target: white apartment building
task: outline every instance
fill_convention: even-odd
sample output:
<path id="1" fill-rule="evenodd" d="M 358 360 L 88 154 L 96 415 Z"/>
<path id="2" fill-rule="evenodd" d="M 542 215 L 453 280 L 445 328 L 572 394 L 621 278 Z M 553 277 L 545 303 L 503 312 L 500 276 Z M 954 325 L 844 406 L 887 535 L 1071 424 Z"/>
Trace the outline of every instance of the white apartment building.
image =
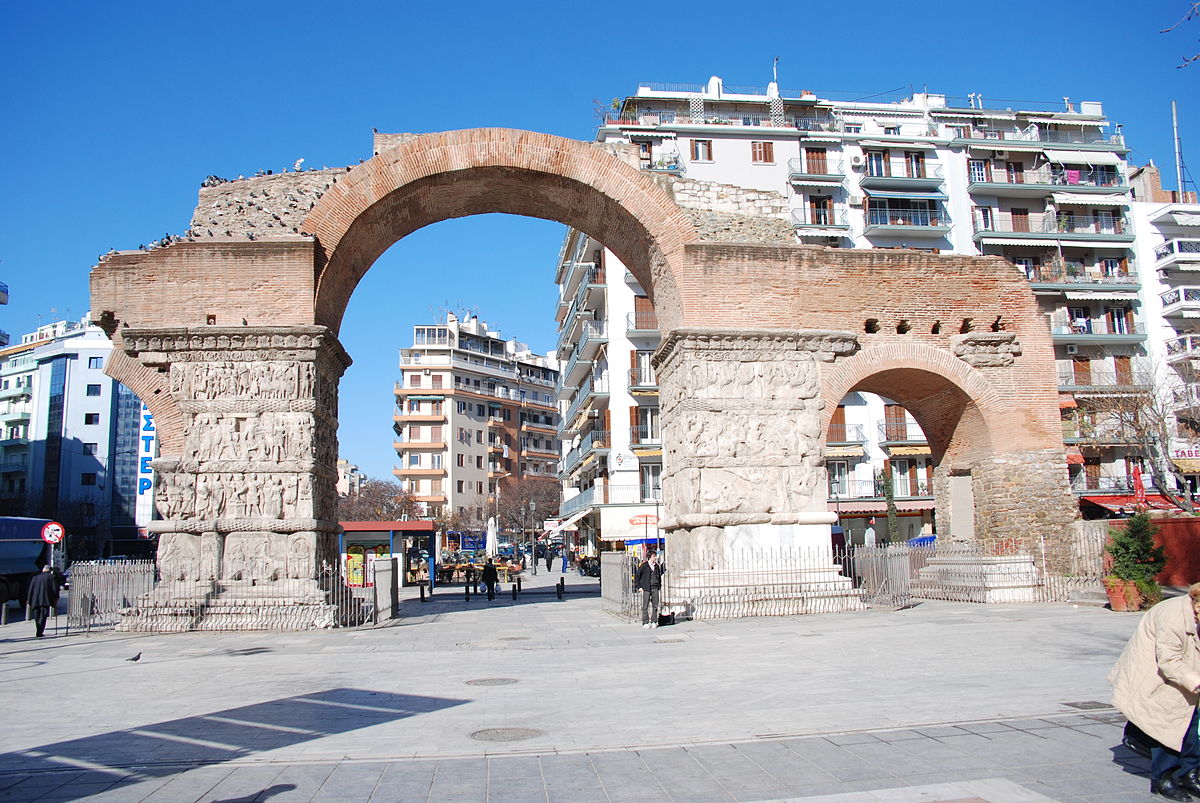
<path id="1" fill-rule="evenodd" d="M 559 454 L 555 392 L 558 376 L 555 357 L 535 354 L 517 340 L 507 340 L 476 316 L 459 317 L 449 312 L 444 322 L 414 327 L 413 346 L 400 351 L 401 380 L 395 384 L 394 445 L 400 463 L 392 472 L 415 497 L 426 517 L 457 515 L 481 523 L 494 512 L 498 495 L 521 481 L 556 483 Z"/>
<path id="2" fill-rule="evenodd" d="M 147 555 L 154 549 L 145 528 L 154 515 L 154 479 L 150 461 L 157 456 L 157 438 L 151 415 L 134 393 L 102 373 L 112 344 L 100 329 L 83 320 L 52 323 L 22 337 L 22 344 L 0 351 L 0 414 L 5 436 L 0 443 L 0 496 L 6 513 L 50 517 L 64 524 L 68 532 L 67 554 L 74 559 L 120 555 Z"/>
<path id="3" fill-rule="evenodd" d="M 1081 497 L 1128 493 L 1136 455 L 1118 435 L 1097 435 L 1110 398 L 1141 392 L 1149 369 L 1124 137 L 1104 116 L 1101 103 L 1064 101 L 1057 109 L 1019 110 L 974 96 L 961 100 L 924 91 L 890 103 L 820 99 L 813 92 L 729 86 L 716 77 L 697 85 L 643 83 L 598 130 L 597 141 L 635 148 L 642 169 L 686 180 L 774 194 L 786 216 L 794 242 L 845 248 L 899 248 L 1006 258 L 1026 274 L 1053 330 L 1071 484 Z M 647 399 L 629 394 L 626 351 L 654 343 L 617 343 L 628 305 L 614 300 L 639 291 L 612 253 L 570 231 L 557 272 L 566 314 L 560 325 L 562 355 L 605 350 L 608 361 L 563 370 L 565 514 L 587 507 L 605 510 L 594 489 L 606 474 L 612 487 L 629 486 L 635 474 L 602 453 L 581 471 L 573 450 L 587 447 L 587 423 L 575 413 L 585 405 L 623 428 L 627 413 L 650 406 Z M 839 512 L 848 538 L 861 542 L 868 518 L 885 513 L 886 486 L 890 483 L 904 539 L 932 532 L 931 452 L 919 427 L 901 406 L 871 394 L 851 393 L 836 412 L 828 439 L 829 510 Z M 602 270 L 605 302 L 596 290 L 581 291 L 580 272 Z M 604 330 L 609 341 L 590 346 L 586 333 Z M 608 383 L 600 402 L 597 383 Z M 626 458 L 613 442 L 610 454 Z"/>

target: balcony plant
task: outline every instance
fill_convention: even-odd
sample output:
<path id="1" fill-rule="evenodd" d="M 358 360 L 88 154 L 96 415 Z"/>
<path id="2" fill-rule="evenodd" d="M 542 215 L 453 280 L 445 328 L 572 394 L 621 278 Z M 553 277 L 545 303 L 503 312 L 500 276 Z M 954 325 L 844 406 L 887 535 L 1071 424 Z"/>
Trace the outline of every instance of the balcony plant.
<path id="1" fill-rule="evenodd" d="M 1109 566 L 1104 584 L 1113 611 L 1139 610 L 1157 603 L 1162 597 L 1161 589 L 1155 579 L 1165 566 L 1166 560 L 1163 548 L 1155 544 L 1154 537 L 1157 530 L 1148 513 L 1143 512 L 1128 518 L 1124 528 L 1110 527 L 1110 538 L 1105 548 Z"/>

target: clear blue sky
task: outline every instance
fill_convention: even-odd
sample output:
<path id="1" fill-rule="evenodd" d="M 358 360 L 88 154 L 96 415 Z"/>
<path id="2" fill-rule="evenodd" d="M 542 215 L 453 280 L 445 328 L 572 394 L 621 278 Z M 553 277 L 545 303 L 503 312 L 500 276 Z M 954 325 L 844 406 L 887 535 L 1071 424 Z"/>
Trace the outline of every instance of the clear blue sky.
<path id="1" fill-rule="evenodd" d="M 701 83 L 714 73 L 732 84 L 766 85 L 777 55 L 782 88 L 868 95 L 913 87 L 958 96 L 980 91 L 985 98 L 1023 101 L 1100 100 L 1111 120 L 1122 123 L 1136 165 L 1153 159 L 1173 177 L 1170 100 L 1179 100 L 1185 153 L 1200 179 L 1200 64 L 1177 70 L 1182 57 L 1200 51 L 1200 20 L 1161 35 L 1190 5 L 1182 0 L 1061 2 L 954 3 L 760 3 L 753 7 L 697 0 L 678 6 L 565 3 L 233 2 L 6 3 L 0 11 L 0 152 L 4 159 L 0 214 L 0 279 L 10 285 L 10 305 L 0 309 L 0 326 L 16 338 L 39 324 L 87 312 L 87 273 L 102 251 L 129 248 L 187 227 L 202 178 L 285 168 L 303 156 L 306 166 L 354 164 L 371 154 L 371 130 L 423 132 L 486 126 L 520 127 L 583 140 L 595 136 L 593 101 L 629 94 L 644 80 Z M 373 476 L 390 477 L 392 462 L 390 419 L 398 348 L 409 343 L 413 323 L 428 321 L 445 308 L 467 308 L 539 350 L 553 348 L 553 263 L 564 229 L 554 222 L 485 215 L 437 224 L 400 241 L 370 270 L 351 302 L 341 338 L 356 361 L 342 385 L 341 452 Z"/>

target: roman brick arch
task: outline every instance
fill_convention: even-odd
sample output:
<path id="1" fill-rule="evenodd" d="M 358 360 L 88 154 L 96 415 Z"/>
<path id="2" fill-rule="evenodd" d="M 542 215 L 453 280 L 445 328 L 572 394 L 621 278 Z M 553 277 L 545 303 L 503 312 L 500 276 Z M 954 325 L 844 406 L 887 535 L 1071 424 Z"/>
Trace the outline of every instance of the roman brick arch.
<path id="1" fill-rule="evenodd" d="M 314 207 L 303 224 L 304 231 L 315 236 L 318 242 L 314 321 L 337 332 L 351 294 L 361 277 L 387 248 L 412 231 L 443 220 L 485 213 L 507 213 L 560 221 L 594 237 L 616 253 L 652 297 L 666 326 L 678 321 L 679 311 L 674 295 L 675 280 L 683 270 L 683 246 L 697 239 L 692 224 L 654 179 L 595 145 L 532 132 L 503 129 L 474 129 L 423 135 L 384 151 L 342 176 Z"/>
<path id="2" fill-rule="evenodd" d="M 162 455 L 178 455 L 182 448 L 184 436 L 184 419 L 177 400 L 170 392 L 170 387 L 166 375 L 128 355 L 117 343 L 105 363 L 104 370 L 106 374 L 129 388 L 149 409 L 154 419 L 159 450 Z"/>
<path id="3" fill-rule="evenodd" d="M 842 398 L 850 392 L 861 391 L 887 397 L 904 406 L 915 418 L 927 436 L 935 461 L 939 462 L 948 453 L 959 456 L 990 454 L 997 443 L 1010 438 L 1015 424 L 999 393 L 982 374 L 946 350 L 923 344 L 893 343 L 870 347 L 838 362 L 823 379 L 823 431 L 827 431 L 834 412 Z"/>

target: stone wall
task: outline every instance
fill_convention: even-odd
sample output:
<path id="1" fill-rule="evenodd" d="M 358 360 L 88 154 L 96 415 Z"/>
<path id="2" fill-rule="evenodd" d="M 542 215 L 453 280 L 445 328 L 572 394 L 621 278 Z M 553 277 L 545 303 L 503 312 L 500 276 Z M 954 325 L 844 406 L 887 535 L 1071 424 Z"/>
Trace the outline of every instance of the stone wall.
<path id="1" fill-rule="evenodd" d="M 351 168 L 332 168 L 284 173 L 227 181 L 202 187 L 190 227 L 190 235 L 193 239 L 226 238 L 232 237 L 254 239 L 302 233 L 304 219 L 324 193 Z"/>
<path id="2" fill-rule="evenodd" d="M 698 238 L 703 241 L 714 242 L 735 242 L 756 243 L 772 245 L 789 245 L 795 242 L 794 230 L 787 220 L 783 219 L 722 212 L 707 211 L 689 208 L 684 210 L 697 230 Z"/>

